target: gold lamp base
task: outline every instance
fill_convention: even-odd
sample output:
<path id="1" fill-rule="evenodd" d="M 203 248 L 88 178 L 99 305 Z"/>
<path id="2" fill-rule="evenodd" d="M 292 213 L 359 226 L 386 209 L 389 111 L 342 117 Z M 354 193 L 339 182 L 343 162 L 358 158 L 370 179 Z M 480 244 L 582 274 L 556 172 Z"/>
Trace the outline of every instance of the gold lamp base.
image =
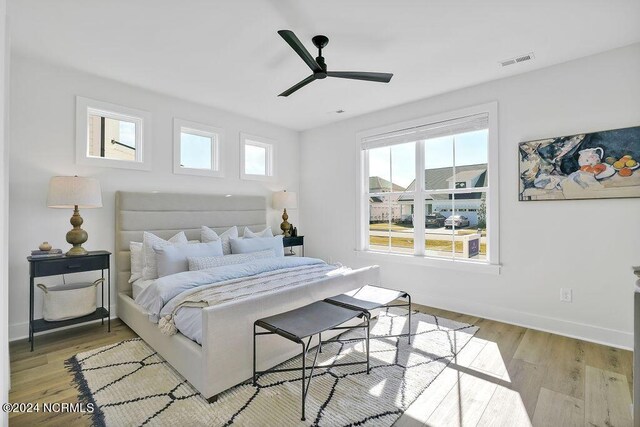
<path id="1" fill-rule="evenodd" d="M 291 235 L 291 226 L 288 222 L 288 215 L 285 207 L 283 213 L 282 217 L 283 221 L 280 226 L 280 228 L 283 232 L 284 237 L 290 237 Z"/>
<path id="2" fill-rule="evenodd" d="M 79 256 L 88 254 L 88 251 L 83 248 L 82 244 L 88 240 L 88 233 L 80 227 L 82 226 L 83 220 L 79 213 L 77 204 L 74 208 L 74 212 L 69 222 L 73 225 L 73 229 L 66 234 L 66 241 L 73 246 L 66 254 L 68 256 Z"/>

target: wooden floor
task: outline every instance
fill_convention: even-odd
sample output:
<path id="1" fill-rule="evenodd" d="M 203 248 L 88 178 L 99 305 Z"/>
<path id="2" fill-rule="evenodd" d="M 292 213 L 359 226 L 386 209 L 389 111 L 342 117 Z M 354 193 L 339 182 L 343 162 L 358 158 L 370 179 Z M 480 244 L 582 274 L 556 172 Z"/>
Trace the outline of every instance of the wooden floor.
<path id="1" fill-rule="evenodd" d="M 480 328 L 476 335 L 454 360 L 398 421 L 396 426 L 595 426 L 612 427 L 631 426 L 632 352 L 502 323 L 427 307 L 415 307 L 420 311 L 476 325 Z M 64 361 L 77 353 L 136 336 L 129 328 L 119 321 L 113 321 L 111 334 L 106 334 L 106 326 L 90 325 L 37 337 L 35 351 L 31 354 L 26 340 L 10 344 L 12 388 L 10 394 L 10 402 L 77 402 L 77 391 L 71 384 L 71 376 L 64 367 Z M 89 417 L 79 414 L 10 414 L 10 426 L 41 424 L 73 426 L 89 424 Z"/>

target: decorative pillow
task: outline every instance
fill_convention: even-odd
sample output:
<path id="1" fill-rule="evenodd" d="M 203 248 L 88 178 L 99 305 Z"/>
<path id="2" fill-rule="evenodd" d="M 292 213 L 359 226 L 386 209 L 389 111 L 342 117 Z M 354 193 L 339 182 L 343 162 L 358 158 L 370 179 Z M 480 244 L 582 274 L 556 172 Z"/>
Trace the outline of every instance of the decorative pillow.
<path id="1" fill-rule="evenodd" d="M 273 249 L 244 254 L 235 254 L 223 256 L 205 257 L 188 257 L 189 269 L 191 271 L 200 270 L 210 268 L 246 263 L 261 259 L 275 258 L 275 253 Z"/>
<path id="2" fill-rule="evenodd" d="M 188 242 L 187 238 L 184 232 L 179 232 L 167 241 L 149 232 L 143 232 L 143 266 L 142 277 L 146 280 L 154 279 L 158 278 L 157 270 L 156 255 L 153 247 L 159 246 L 157 247 L 181 243 L 187 244 Z"/>
<path id="3" fill-rule="evenodd" d="M 274 250 L 276 257 L 284 257 L 284 251 L 282 235 L 269 238 L 250 238 L 246 239 L 230 238 L 231 249 L 233 254 L 241 254 L 252 253 L 272 249 Z"/>
<path id="4" fill-rule="evenodd" d="M 217 240 L 209 243 L 194 243 L 154 246 L 154 250 L 156 254 L 157 267 L 158 277 L 163 277 L 169 275 L 189 270 L 189 265 L 188 258 L 193 257 L 218 257 L 222 258 L 223 255 L 221 241 Z"/>
<path id="5" fill-rule="evenodd" d="M 243 237 L 246 238 L 258 238 L 269 237 L 273 237 L 273 235 L 271 227 L 268 227 L 264 230 L 260 232 L 253 232 L 247 227 L 244 228 Z"/>
<path id="6" fill-rule="evenodd" d="M 224 255 L 228 255 L 231 254 L 231 247 L 229 241 L 230 238 L 238 238 L 238 230 L 236 226 L 231 227 L 219 236 L 215 231 L 210 228 L 206 226 L 201 226 L 201 241 L 205 243 L 217 240 L 221 240 Z"/>
<path id="7" fill-rule="evenodd" d="M 142 277 L 143 263 L 143 254 L 142 256 L 143 242 L 130 242 L 130 247 L 131 265 L 130 270 L 131 272 L 131 276 L 128 283 L 132 283 L 136 280 Z"/>

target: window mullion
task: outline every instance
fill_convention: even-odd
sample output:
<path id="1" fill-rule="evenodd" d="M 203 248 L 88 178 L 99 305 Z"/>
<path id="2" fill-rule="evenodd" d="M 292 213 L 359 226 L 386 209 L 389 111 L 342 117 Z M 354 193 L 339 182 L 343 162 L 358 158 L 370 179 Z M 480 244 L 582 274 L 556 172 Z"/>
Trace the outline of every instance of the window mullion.
<path id="1" fill-rule="evenodd" d="M 425 140 L 416 141 L 415 169 L 415 184 L 413 200 L 414 200 L 414 214 L 413 218 L 414 232 L 414 254 L 418 256 L 425 256 L 425 192 Z"/>

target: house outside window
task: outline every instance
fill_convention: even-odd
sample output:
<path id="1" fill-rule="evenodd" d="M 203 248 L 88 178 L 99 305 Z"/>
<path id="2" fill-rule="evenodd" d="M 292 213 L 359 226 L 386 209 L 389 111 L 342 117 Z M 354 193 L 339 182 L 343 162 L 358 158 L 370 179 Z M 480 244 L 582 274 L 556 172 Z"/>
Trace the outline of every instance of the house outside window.
<path id="1" fill-rule="evenodd" d="M 494 185 L 497 189 L 497 105 L 493 103 L 361 133 L 357 137 L 359 156 L 359 186 L 362 199 L 359 204 L 357 249 L 362 252 L 395 255 L 413 255 L 437 265 L 439 261 L 498 265 L 498 216 L 497 191 L 491 192 Z M 469 250 L 477 245 L 480 249 L 478 253 Z"/>

